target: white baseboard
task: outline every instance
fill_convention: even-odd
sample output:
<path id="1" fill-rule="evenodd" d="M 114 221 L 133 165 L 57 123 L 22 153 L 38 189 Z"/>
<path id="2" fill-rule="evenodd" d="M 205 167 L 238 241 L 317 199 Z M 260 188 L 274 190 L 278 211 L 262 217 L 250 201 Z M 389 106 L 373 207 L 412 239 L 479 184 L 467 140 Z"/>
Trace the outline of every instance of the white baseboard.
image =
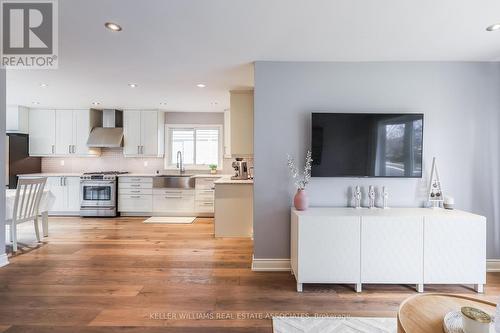
<path id="1" fill-rule="evenodd" d="M 500 272 L 500 259 L 488 259 L 487 262 L 487 272 Z"/>
<path id="2" fill-rule="evenodd" d="M 7 253 L 6 255 L 5 253 L 0 255 L 0 267 L 7 266 L 5 265 L 9 264 Z"/>
<path id="3" fill-rule="evenodd" d="M 291 269 L 290 259 L 267 259 L 269 258 L 262 259 L 252 258 L 252 271 L 290 271 Z"/>

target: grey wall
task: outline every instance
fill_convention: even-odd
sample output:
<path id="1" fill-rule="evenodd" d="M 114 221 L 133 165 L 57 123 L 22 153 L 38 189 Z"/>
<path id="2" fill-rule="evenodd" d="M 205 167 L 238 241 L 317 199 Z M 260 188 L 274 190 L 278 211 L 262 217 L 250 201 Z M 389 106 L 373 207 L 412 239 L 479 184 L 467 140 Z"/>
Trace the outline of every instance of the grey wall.
<path id="1" fill-rule="evenodd" d="M 437 158 L 444 193 L 454 197 L 458 208 L 485 215 L 488 219 L 488 258 L 500 258 L 499 134 L 500 120 L 500 63 L 325 63 L 257 62 L 255 66 L 255 134 L 254 235 L 255 239 L 254 254 L 256 258 L 289 258 L 289 223 L 291 201 L 295 190 L 289 177 L 286 161 L 287 152 L 294 156 L 302 163 L 306 151 L 310 146 L 310 113 L 314 111 L 325 112 L 405 112 L 424 113 L 424 178 L 415 179 L 313 178 L 307 190 L 311 204 L 315 206 L 345 206 L 348 200 L 347 189 L 353 185 L 387 185 L 390 192 L 389 204 L 393 206 L 423 206 L 426 196 L 427 181 L 433 156 Z"/>
<path id="2" fill-rule="evenodd" d="M 1 257 L 5 256 L 5 186 L 5 162 L 6 164 L 5 155 L 6 155 L 5 148 L 5 143 L 6 133 L 5 129 L 6 121 L 5 114 L 6 116 L 6 73 L 5 69 L 0 69 L 0 266 L 3 261 Z"/>

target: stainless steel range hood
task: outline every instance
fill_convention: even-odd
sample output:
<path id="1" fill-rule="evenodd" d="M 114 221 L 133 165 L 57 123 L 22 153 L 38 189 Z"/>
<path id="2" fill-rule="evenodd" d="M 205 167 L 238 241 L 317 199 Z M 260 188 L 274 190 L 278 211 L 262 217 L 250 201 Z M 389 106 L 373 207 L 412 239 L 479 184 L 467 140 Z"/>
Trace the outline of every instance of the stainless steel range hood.
<path id="1" fill-rule="evenodd" d="M 89 135 L 89 138 L 87 142 L 87 147 L 98 148 L 112 148 L 121 147 L 123 143 L 123 112 L 119 110 L 114 110 L 106 109 L 102 111 L 102 127 L 97 127 L 93 128 Z"/>

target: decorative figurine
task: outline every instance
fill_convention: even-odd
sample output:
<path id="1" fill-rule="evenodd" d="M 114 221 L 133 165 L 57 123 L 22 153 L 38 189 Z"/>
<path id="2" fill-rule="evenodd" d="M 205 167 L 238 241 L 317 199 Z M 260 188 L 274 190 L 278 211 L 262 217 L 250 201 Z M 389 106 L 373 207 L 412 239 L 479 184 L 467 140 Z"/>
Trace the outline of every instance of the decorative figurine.
<path id="1" fill-rule="evenodd" d="M 383 186 L 382 189 L 382 193 L 383 207 L 381 208 L 385 209 L 388 209 L 388 198 L 389 194 L 386 186 Z"/>
<path id="2" fill-rule="evenodd" d="M 356 185 L 354 192 L 353 190 L 354 208 L 358 209 L 361 208 L 361 190 L 359 184 L 357 187 Z"/>
<path id="3" fill-rule="evenodd" d="M 439 174 L 435 156 L 432 163 L 432 168 L 429 186 L 428 194 L 428 201 L 432 204 L 432 208 L 440 208 L 441 203 L 443 202 L 444 198 L 439 177 Z"/>
<path id="4" fill-rule="evenodd" d="M 371 185 L 370 184 L 368 193 L 369 203 L 369 208 L 375 208 L 375 189 L 373 185 Z"/>

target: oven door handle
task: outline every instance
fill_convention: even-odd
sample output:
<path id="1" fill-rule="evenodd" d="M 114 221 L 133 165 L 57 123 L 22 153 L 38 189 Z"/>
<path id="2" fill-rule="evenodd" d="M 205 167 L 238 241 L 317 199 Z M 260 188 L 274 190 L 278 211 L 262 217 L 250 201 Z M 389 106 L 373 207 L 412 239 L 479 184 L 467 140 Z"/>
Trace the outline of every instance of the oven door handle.
<path id="1" fill-rule="evenodd" d="M 83 186 L 96 186 L 111 185 L 116 183 L 114 181 L 106 182 L 92 182 L 84 181 L 85 180 L 81 181 L 81 184 L 83 184 Z"/>

